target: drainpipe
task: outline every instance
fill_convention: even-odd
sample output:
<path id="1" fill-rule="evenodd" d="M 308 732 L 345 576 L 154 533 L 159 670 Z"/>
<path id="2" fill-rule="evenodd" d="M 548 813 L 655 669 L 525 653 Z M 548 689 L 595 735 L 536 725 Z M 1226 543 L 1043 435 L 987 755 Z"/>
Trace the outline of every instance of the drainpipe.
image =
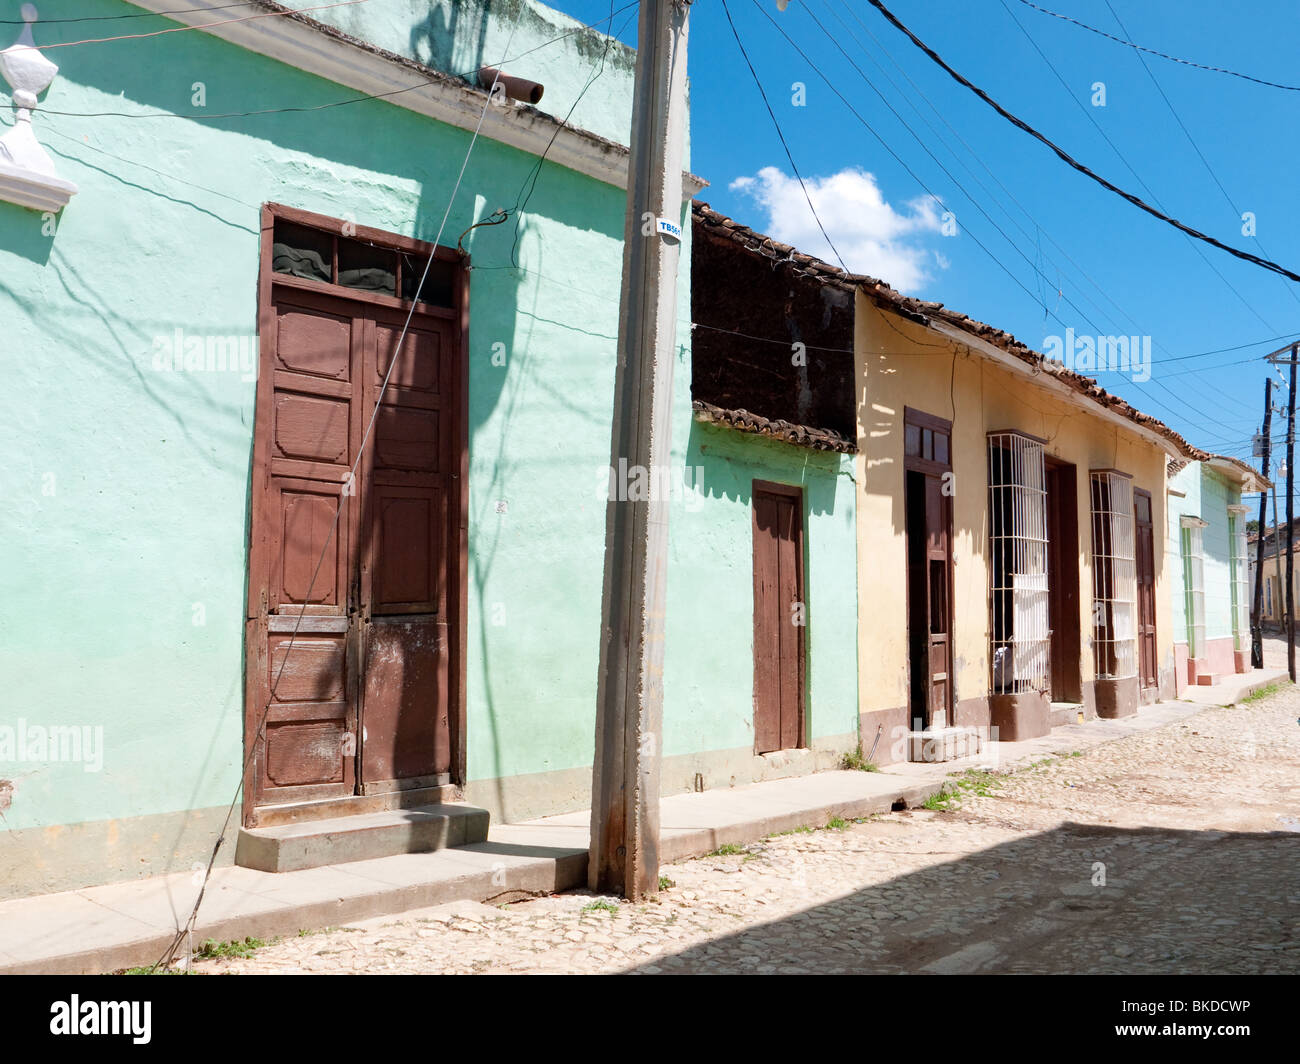
<path id="1" fill-rule="evenodd" d="M 541 100 L 544 92 L 544 86 L 538 83 L 517 77 L 507 75 L 495 68 L 483 66 L 478 73 L 478 79 L 481 87 L 492 90 L 494 84 L 499 85 L 507 98 L 535 105 Z"/>

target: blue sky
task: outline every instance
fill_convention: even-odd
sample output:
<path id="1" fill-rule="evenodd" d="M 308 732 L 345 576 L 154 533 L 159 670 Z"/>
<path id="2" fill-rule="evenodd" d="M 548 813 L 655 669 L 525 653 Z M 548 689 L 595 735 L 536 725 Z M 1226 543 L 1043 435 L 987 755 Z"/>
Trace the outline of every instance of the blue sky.
<path id="1" fill-rule="evenodd" d="M 1097 373 L 1102 385 L 1179 430 L 1201 447 L 1249 459 L 1251 435 L 1261 420 L 1265 363 L 1244 361 L 1282 346 L 1284 340 L 1187 360 L 1181 356 L 1300 334 L 1300 286 L 1180 234 L 1075 172 L 952 80 L 864 0 L 794 0 L 779 14 L 773 0 L 726 0 L 831 240 L 851 267 L 1005 329 L 1041 351 L 1051 335 L 1136 335 L 1152 337 L 1151 379 L 1140 383 L 1121 373 Z M 1146 56 L 1149 76 L 1137 52 L 1012 0 L 886 0 L 896 15 L 966 77 L 1094 170 L 1193 227 L 1300 272 L 1300 224 L 1294 208 L 1300 95 Z M 716 209 L 832 261 L 734 39 L 720 0 L 698 0 L 691 13 L 692 168 L 712 183 L 703 195 Z M 1299 85 L 1300 20 L 1294 2 L 1254 0 L 1249 9 L 1201 0 L 1035 0 L 1041 6 L 1178 57 Z M 609 0 L 556 0 L 566 12 L 590 23 L 608 17 Z M 775 20 L 898 156 L 896 160 L 772 24 Z M 945 208 L 958 223 L 955 236 L 941 232 Z M 1255 215 L 1255 237 L 1241 232 L 1246 211 Z M 1095 84 L 1104 83 L 1105 106 L 1094 106 Z M 796 82 L 805 85 L 804 106 L 795 106 Z M 635 44 L 634 17 L 620 36 Z M 859 72 L 817 23 L 834 35 Z"/>

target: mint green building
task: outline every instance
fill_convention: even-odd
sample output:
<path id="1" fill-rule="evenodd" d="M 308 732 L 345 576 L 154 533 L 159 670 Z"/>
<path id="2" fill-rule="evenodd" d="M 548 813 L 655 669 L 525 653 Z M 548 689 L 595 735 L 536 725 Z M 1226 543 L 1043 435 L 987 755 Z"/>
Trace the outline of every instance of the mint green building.
<path id="1" fill-rule="evenodd" d="M 1168 500 L 1167 557 L 1170 561 L 1171 615 L 1173 620 L 1176 689 L 1180 692 L 1190 685 L 1215 683 L 1222 675 L 1249 671 L 1251 590 L 1246 524 L 1256 507 L 1247 505 L 1242 493 L 1264 491 L 1269 483 L 1247 465 L 1236 459 L 1213 455 L 1202 461 L 1170 462 L 1167 490 Z"/>
<path id="2" fill-rule="evenodd" d="M 590 795 L 609 449 L 634 53 L 599 32 L 528 0 L 404 0 L 253 18 L 167 35 L 78 44 L 248 15 L 192 5 L 91 0 L 73 21 L 29 24 L 35 46 L 5 53 L 0 157 L 0 332 L 6 366 L 0 646 L 0 899 L 189 869 L 207 858 L 232 799 L 244 827 L 445 799 L 451 792 L 509 821 L 586 808 Z M 662 782 L 665 794 L 829 767 L 858 742 L 852 460 L 702 421 L 692 405 L 691 226 L 684 223 L 675 386 Z M 772 750 L 756 736 L 755 508 L 754 481 L 802 488 L 801 726 Z M 545 89 L 537 104 L 489 96 L 477 73 L 486 65 Z M 682 221 L 703 181 L 683 173 Z M 22 21 L 18 0 L 0 0 L 0 19 Z"/>

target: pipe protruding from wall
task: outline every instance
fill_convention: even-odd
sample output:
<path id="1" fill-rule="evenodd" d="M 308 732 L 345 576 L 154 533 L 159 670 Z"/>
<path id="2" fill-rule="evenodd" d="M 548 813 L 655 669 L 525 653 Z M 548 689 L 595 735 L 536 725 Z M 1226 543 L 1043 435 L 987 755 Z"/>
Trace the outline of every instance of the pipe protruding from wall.
<path id="1" fill-rule="evenodd" d="M 543 98 L 544 86 L 539 83 L 508 75 L 493 67 L 484 67 L 479 70 L 478 76 L 480 87 L 491 90 L 494 82 L 502 87 L 506 96 L 510 99 L 535 105 Z"/>

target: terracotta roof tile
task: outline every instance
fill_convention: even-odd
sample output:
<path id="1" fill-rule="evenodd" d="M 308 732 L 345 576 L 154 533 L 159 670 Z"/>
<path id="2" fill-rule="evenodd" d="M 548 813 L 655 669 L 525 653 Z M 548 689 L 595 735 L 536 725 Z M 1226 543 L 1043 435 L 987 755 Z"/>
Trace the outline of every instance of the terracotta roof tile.
<path id="1" fill-rule="evenodd" d="M 857 451 L 856 445 L 833 430 L 793 424 L 784 420 L 766 418 L 743 409 L 728 410 L 700 400 L 693 400 L 692 405 L 695 419 L 703 423 L 723 425 L 742 431 L 781 440 L 785 442 L 818 450 L 851 454 Z"/>

